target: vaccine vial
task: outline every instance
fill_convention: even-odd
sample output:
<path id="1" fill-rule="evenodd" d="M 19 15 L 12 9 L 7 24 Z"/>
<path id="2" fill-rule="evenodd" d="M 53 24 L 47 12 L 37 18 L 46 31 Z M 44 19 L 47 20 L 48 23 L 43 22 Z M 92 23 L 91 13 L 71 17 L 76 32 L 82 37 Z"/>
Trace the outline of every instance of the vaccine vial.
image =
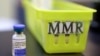
<path id="1" fill-rule="evenodd" d="M 15 32 L 13 36 L 12 37 L 12 56 L 26 56 L 26 37 L 24 33 L 23 32 L 23 31 L 25 27 L 25 25 L 21 24 L 17 24 L 19 25 L 14 25 L 14 30 Z"/>

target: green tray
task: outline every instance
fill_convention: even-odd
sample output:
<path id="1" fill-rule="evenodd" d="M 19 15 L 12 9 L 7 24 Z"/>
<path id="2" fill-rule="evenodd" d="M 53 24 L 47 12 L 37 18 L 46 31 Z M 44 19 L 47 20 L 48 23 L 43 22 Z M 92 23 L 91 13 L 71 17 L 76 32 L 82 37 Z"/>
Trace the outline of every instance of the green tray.
<path id="1" fill-rule="evenodd" d="M 92 21 L 93 13 L 94 12 L 96 12 L 96 10 L 82 6 L 78 4 L 71 2 L 58 1 L 54 1 L 53 6 L 53 8 L 49 10 L 47 9 L 42 9 L 37 7 L 33 4 L 27 0 L 23 0 L 22 2 L 26 12 L 26 22 L 29 29 L 36 37 L 35 37 L 40 44 L 47 53 L 76 53 L 83 52 L 85 50 L 86 46 L 88 33 L 91 21 Z"/>

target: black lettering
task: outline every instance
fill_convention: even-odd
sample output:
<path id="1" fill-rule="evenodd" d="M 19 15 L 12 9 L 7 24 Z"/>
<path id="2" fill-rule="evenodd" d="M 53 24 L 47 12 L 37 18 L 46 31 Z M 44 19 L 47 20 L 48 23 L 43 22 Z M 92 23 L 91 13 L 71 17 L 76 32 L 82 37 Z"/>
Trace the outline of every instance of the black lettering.
<path id="1" fill-rule="evenodd" d="M 63 29 L 62 33 L 65 33 L 65 36 L 69 36 L 70 33 L 73 33 L 73 21 L 72 23 L 71 21 L 69 26 L 66 25 L 66 22 L 63 22 Z"/>
<path id="2" fill-rule="evenodd" d="M 51 21 L 49 24 L 49 30 L 48 34 L 55 34 L 55 36 L 58 36 L 59 32 L 60 34 L 59 29 L 59 23 L 61 22 L 57 21 L 53 23 Z M 53 25 L 56 24 L 55 26 Z"/>
<path id="3" fill-rule="evenodd" d="M 82 22 L 76 22 L 76 33 L 78 34 L 79 33 L 83 33 L 82 26 L 83 28 L 83 26 Z"/>

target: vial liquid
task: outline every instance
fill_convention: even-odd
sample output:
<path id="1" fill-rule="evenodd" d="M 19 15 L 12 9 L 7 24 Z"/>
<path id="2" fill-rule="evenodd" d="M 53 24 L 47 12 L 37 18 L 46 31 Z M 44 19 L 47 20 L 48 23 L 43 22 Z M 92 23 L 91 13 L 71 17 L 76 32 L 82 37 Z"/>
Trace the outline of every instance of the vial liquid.
<path id="1" fill-rule="evenodd" d="M 15 25 L 14 28 L 15 33 L 12 37 L 12 56 L 26 56 L 26 37 L 24 33 L 23 32 L 23 31 L 25 27 L 25 25 L 20 25 L 22 24 L 18 25 Z"/>

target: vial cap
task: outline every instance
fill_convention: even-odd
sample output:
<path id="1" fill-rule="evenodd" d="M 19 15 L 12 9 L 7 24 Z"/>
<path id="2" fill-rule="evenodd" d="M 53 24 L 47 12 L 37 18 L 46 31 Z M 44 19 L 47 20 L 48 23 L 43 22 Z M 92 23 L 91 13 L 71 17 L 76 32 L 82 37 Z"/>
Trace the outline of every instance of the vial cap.
<path id="1" fill-rule="evenodd" d="M 14 25 L 14 31 L 18 33 L 24 32 L 23 31 L 25 27 L 25 25 L 23 24 L 16 24 L 18 25 Z"/>

